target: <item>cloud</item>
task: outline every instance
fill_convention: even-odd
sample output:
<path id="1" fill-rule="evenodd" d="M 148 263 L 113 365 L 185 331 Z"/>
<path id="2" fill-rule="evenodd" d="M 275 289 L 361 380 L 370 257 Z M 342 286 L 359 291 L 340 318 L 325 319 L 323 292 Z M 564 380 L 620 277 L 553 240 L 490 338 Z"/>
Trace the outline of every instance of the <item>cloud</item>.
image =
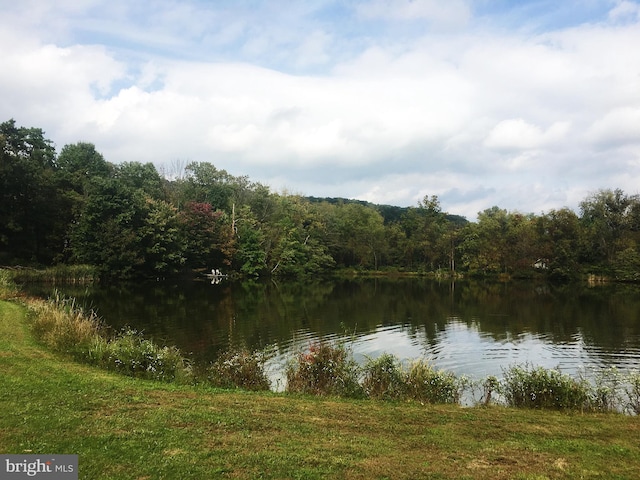
<path id="1" fill-rule="evenodd" d="M 118 0 L 93 2 L 61 2 L 59 10 L 39 2 L 11 4 L 0 20 L 0 122 L 14 117 L 20 125 L 42 127 L 58 145 L 89 140 L 112 162 L 139 161 L 167 165 L 176 160 L 210 161 L 232 173 L 292 191 L 322 196 L 343 196 L 401 205 L 414 205 L 425 195 L 439 194 L 444 209 L 473 218 L 477 212 L 494 205 L 534 212 L 565 206 L 577 207 L 580 194 L 604 187 L 635 188 L 640 180 L 640 48 L 639 3 L 621 1 L 592 21 L 544 30 L 512 27 L 509 12 L 476 14 L 479 3 L 422 1 L 318 2 L 283 7 L 278 1 L 261 3 L 155 2 L 150 6 Z"/>
<path id="2" fill-rule="evenodd" d="M 556 122 L 545 130 L 536 125 L 527 122 L 521 118 L 516 119 L 510 119 L 501 121 L 493 128 L 484 142 L 484 145 L 489 148 L 499 150 L 526 150 L 537 149 L 550 146 L 564 139 L 570 127 L 569 122 Z"/>
<path id="3" fill-rule="evenodd" d="M 460 0 L 450 0 L 446 2 L 435 0 L 373 0 L 357 5 L 357 11 L 361 17 L 391 20 L 411 21 L 422 20 L 440 27 L 459 27 L 467 24 L 471 16 L 469 5 L 465 2 Z"/>

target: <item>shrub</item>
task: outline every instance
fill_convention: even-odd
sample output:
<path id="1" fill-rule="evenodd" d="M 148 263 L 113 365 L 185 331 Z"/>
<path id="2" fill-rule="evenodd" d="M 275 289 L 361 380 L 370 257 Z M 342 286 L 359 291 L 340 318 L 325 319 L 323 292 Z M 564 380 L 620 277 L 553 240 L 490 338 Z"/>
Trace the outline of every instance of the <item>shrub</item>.
<path id="1" fill-rule="evenodd" d="M 245 349 L 235 351 L 229 350 L 220 355 L 216 361 L 211 364 L 207 370 L 207 380 L 210 385 L 222 388 L 240 388 L 253 391 L 270 390 L 271 383 L 265 372 L 265 363 L 268 357 L 264 352 L 250 352 Z"/>
<path id="2" fill-rule="evenodd" d="M 298 353 L 292 362 L 286 367 L 287 392 L 302 393 L 320 395 L 334 395 L 357 398 L 362 397 L 364 393 L 358 381 L 359 368 L 344 345 L 334 345 L 324 342 L 318 342 L 310 345 L 308 351 Z"/>
<path id="3" fill-rule="evenodd" d="M 418 360 L 412 364 L 407 374 L 407 394 L 408 398 L 424 402 L 433 403 L 458 403 L 463 392 L 468 382 L 464 377 L 458 378 L 454 373 L 436 370 L 427 362 L 423 360 Z"/>
<path id="4" fill-rule="evenodd" d="M 595 382 L 590 393 L 590 409 L 603 412 L 622 411 L 622 405 L 620 391 L 621 385 L 623 378 L 616 368 L 609 368 L 598 371 L 595 377 Z"/>
<path id="5" fill-rule="evenodd" d="M 576 380 L 571 377 L 556 370 L 539 367 L 535 368 L 525 365 L 524 367 L 518 366 L 512 366 L 504 371 L 504 379 L 501 386 L 502 393 L 508 406 L 531 408 L 566 409 L 581 409 L 588 408 L 591 388 L 585 380 Z"/>
<path id="6" fill-rule="evenodd" d="M 493 400 L 493 393 L 499 393 L 500 389 L 500 383 L 498 379 L 494 376 L 488 376 L 482 383 L 483 393 L 481 401 L 481 405 L 488 406 Z"/>
<path id="7" fill-rule="evenodd" d="M 144 338 L 141 334 L 134 330 L 126 330 L 109 341 L 102 339 L 95 339 L 87 350 L 86 356 L 89 361 L 110 370 L 116 371 L 126 375 L 141 378 L 165 381 L 169 382 L 174 381 L 186 382 L 190 377 L 190 366 L 177 347 L 160 347 L 150 340 Z"/>
<path id="8" fill-rule="evenodd" d="M 627 376 L 624 389 L 626 397 L 626 409 L 632 413 L 640 416 L 640 371 L 633 371 Z"/>
<path id="9" fill-rule="evenodd" d="M 368 397 L 387 400 L 396 400 L 404 397 L 406 390 L 405 373 L 401 364 L 395 356 L 388 354 L 384 354 L 376 359 L 369 359 L 364 366 L 364 374 L 362 384 L 365 393 Z"/>

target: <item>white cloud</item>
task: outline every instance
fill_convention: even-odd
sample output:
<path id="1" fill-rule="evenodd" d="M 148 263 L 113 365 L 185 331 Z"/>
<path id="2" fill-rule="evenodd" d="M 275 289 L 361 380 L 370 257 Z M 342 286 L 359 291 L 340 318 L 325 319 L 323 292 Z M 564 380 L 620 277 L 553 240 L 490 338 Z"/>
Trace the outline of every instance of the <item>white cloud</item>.
<path id="1" fill-rule="evenodd" d="M 379 18 L 387 20 L 424 20 L 441 27 L 464 26 L 470 19 L 471 15 L 468 3 L 460 0 L 451 0 L 444 2 L 437 0 L 372 0 L 357 6 L 358 13 L 364 18 Z"/>
<path id="2" fill-rule="evenodd" d="M 640 177 L 640 48 L 640 21 L 636 2 L 619 2 L 600 21 L 535 33 L 502 27 L 495 31 L 489 22 L 476 22 L 467 2 L 405 1 L 356 2 L 354 18 L 347 7 L 331 3 L 292 7 L 279 17 L 264 14 L 277 6 L 216 8 L 199 2 L 159 2 L 140 20 L 145 8 L 125 2 L 95 2 L 81 6 L 69 0 L 58 10 L 33 3 L 33 16 L 16 4 L 0 20 L 0 122 L 13 117 L 21 125 L 42 127 L 59 146 L 78 141 L 92 141 L 109 161 L 151 161 L 162 166 L 178 159 L 215 162 L 216 166 L 278 187 L 319 196 L 345 196 L 401 205 L 415 205 L 426 193 L 440 195 L 444 209 L 473 218 L 478 211 L 495 205 L 529 211 L 576 206 L 581 194 L 603 187 L 637 188 Z M 394 35 L 379 34 L 371 25 L 391 25 Z M 327 20 L 331 8 L 340 10 Z"/>
<path id="3" fill-rule="evenodd" d="M 587 138 L 597 146 L 604 148 L 614 148 L 631 144 L 640 145 L 640 105 L 637 107 L 623 107 L 614 109 L 595 121 L 587 133 Z"/>
<path id="4" fill-rule="evenodd" d="M 491 131 L 483 144 L 489 148 L 499 150 L 526 150 L 537 149 L 549 146 L 564 139 L 568 131 L 570 126 L 569 122 L 556 122 L 545 130 L 536 125 L 527 122 L 521 118 L 516 119 L 510 119 L 499 122 Z"/>

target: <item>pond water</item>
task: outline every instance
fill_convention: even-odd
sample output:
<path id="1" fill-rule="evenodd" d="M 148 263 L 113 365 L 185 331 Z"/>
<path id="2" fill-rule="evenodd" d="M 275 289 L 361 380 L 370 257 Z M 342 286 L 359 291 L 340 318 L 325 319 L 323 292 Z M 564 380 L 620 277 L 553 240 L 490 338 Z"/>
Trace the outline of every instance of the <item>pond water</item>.
<path id="1" fill-rule="evenodd" d="M 317 339 L 346 341 L 357 362 L 388 352 L 403 360 L 426 358 L 439 368 L 479 379 L 491 375 L 502 376 L 502 369 L 514 364 L 529 364 L 551 368 L 559 367 L 563 372 L 574 374 L 595 368 L 615 366 L 622 370 L 640 368 L 640 285 L 585 285 L 553 286 L 541 283 L 519 282 L 437 281 L 411 278 L 377 279 L 321 280 L 305 283 L 268 281 L 211 283 L 205 280 L 173 284 L 159 283 L 81 288 L 62 287 L 59 291 L 78 300 L 81 305 L 95 310 L 109 326 L 118 329 L 129 325 L 161 344 L 176 345 L 198 362 L 213 360 L 220 351 L 231 347 L 245 346 L 252 350 L 270 347 L 277 352 L 269 367 L 278 388 L 285 361 Z"/>

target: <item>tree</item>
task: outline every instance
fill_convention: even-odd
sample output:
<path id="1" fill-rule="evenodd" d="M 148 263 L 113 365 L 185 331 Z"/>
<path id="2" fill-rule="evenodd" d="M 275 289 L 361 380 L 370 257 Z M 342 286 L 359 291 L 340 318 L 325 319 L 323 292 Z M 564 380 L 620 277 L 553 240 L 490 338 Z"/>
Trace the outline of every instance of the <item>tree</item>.
<path id="1" fill-rule="evenodd" d="M 131 189 L 140 190 L 148 197 L 159 200 L 164 200 L 166 196 L 164 189 L 164 181 L 157 171 L 155 167 L 152 163 L 143 164 L 139 162 L 124 162 L 116 167 L 115 175 L 123 185 Z"/>
<path id="2" fill-rule="evenodd" d="M 107 178 L 113 176 L 115 170 L 114 166 L 106 161 L 103 156 L 96 150 L 94 145 L 90 143 L 78 142 L 80 143 L 65 145 L 62 149 L 57 159 L 57 164 L 58 168 L 57 175 L 60 181 L 60 186 L 66 191 L 71 191 L 85 197 L 88 183 L 92 178 L 97 177 Z"/>
<path id="3" fill-rule="evenodd" d="M 231 200 L 237 187 L 237 179 L 224 170 L 218 170 L 213 164 L 206 162 L 190 162 L 185 169 L 184 199 L 200 203 L 209 203 L 216 209 L 227 211 L 231 209 L 232 204 Z"/>
<path id="4" fill-rule="evenodd" d="M 142 192 L 125 187 L 118 179 L 95 177 L 88 184 L 88 197 L 77 223 L 73 227 L 71 238 L 71 248 L 74 260 L 79 263 L 85 263 L 97 266 L 102 277 L 131 277 L 139 275 L 144 268 L 145 256 L 143 234 L 148 207 Z"/>
<path id="5" fill-rule="evenodd" d="M 506 243 L 508 224 L 508 212 L 495 206 L 478 213 L 478 223 L 468 225 L 463 231 L 463 240 L 459 247 L 462 253 L 462 260 L 465 267 L 473 271 L 483 273 L 503 273 L 506 267 L 505 258 L 507 247 Z"/>
<path id="6" fill-rule="evenodd" d="M 235 237 L 230 223 L 225 213 L 219 210 L 214 210 L 211 204 L 206 203 L 188 202 L 180 213 L 180 221 L 182 226 L 183 240 L 186 249 L 187 265 L 192 268 L 212 268 L 230 267 L 235 250 Z"/>
<path id="7" fill-rule="evenodd" d="M 266 270 L 265 235 L 259 223 L 248 206 L 243 206 L 236 212 L 235 229 L 237 248 L 237 253 L 234 260 L 236 268 L 241 272 L 248 275 L 258 275 Z"/>
<path id="8" fill-rule="evenodd" d="M 185 263 L 187 247 L 184 242 L 181 233 L 180 224 L 176 208 L 164 201 L 147 198 L 146 203 L 147 210 L 140 235 L 143 247 L 144 263 L 142 269 L 148 276 L 161 277 L 178 273 Z"/>
<path id="9" fill-rule="evenodd" d="M 417 208 L 409 207 L 402 220 L 406 237 L 405 250 L 409 264 L 432 270 L 451 264 L 451 243 L 452 237 L 447 235 L 450 227 L 445 215 L 442 211 L 438 197 L 434 195 L 426 196 L 419 202 Z"/>
<path id="10" fill-rule="evenodd" d="M 387 242 L 386 244 L 384 221 L 381 215 L 375 209 L 356 203 L 349 203 L 336 206 L 328 223 L 328 228 L 333 235 L 333 243 L 330 247 L 331 255 L 336 261 L 344 266 L 355 266 L 378 269 L 382 256 L 386 253 Z"/>
<path id="11" fill-rule="evenodd" d="M 629 243 L 631 239 L 629 233 L 636 229 L 638 205 L 640 202 L 637 196 L 629 196 L 619 189 L 614 190 L 601 190 L 591 195 L 580 204 L 582 224 L 591 240 L 592 248 L 589 256 L 592 263 L 598 265 L 610 265 L 615 259 L 618 252 L 633 246 Z"/>
<path id="12" fill-rule="evenodd" d="M 271 218 L 267 236 L 269 247 L 267 251 L 267 262 L 272 274 L 286 276 L 298 276 L 313 273 L 319 273 L 334 265 L 333 258 L 329 255 L 327 247 L 322 241 L 323 234 L 326 227 L 322 219 L 308 201 L 298 196 L 289 195 L 275 196 L 276 209 Z"/>
<path id="13" fill-rule="evenodd" d="M 568 279 L 580 272 L 580 258 L 584 248 L 584 233 L 578 217 L 573 211 L 567 208 L 552 211 L 535 219 L 540 248 L 540 262 L 539 266 L 547 270 L 551 276 L 560 279 Z"/>
<path id="14" fill-rule="evenodd" d="M 46 139 L 42 130 L 37 128 L 16 127 L 14 119 L 0 124 L 0 259 L 41 263 L 50 263 L 63 248 L 64 227 L 59 220 L 59 215 L 63 207 L 56 184 L 55 150 L 50 140 Z"/>

